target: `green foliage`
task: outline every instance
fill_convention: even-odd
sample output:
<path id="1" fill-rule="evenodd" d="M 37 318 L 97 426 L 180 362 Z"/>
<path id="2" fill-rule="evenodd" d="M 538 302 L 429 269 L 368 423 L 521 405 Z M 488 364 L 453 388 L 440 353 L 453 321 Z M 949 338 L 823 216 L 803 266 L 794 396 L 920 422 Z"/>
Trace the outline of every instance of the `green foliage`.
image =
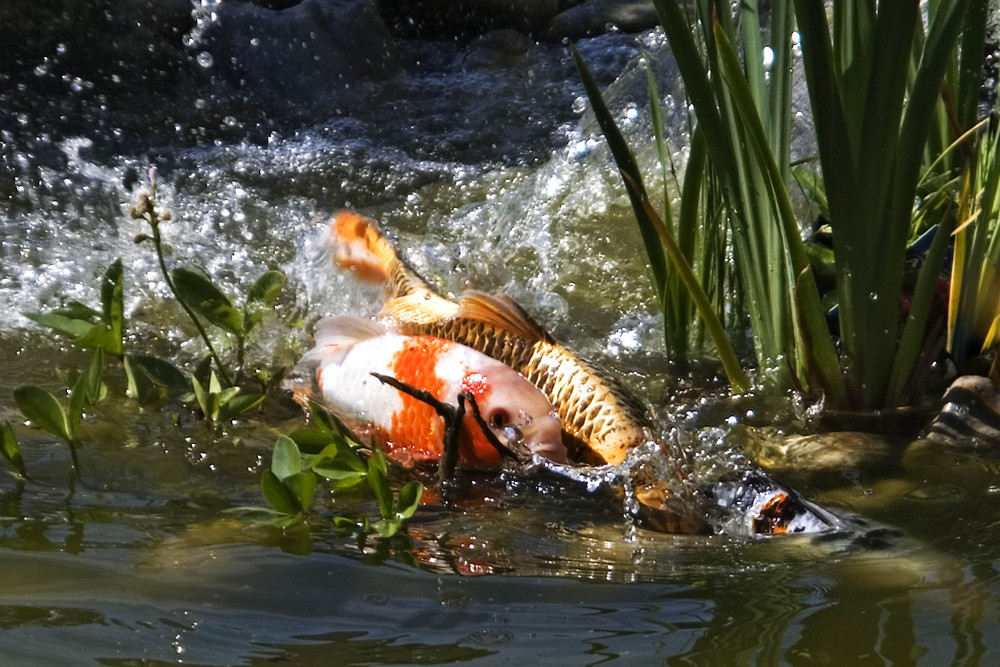
<path id="1" fill-rule="evenodd" d="M 110 355 L 121 358 L 123 351 L 123 339 L 125 326 L 123 300 L 123 264 L 119 258 L 108 268 L 101 281 L 101 311 L 96 310 L 77 301 L 71 301 L 61 307 L 47 313 L 25 313 L 25 316 L 37 323 L 73 337 L 73 343 L 85 348 L 98 348 Z"/>
<path id="2" fill-rule="evenodd" d="M 966 182 L 961 195 L 958 218 L 961 224 L 954 234 L 955 241 L 951 275 L 947 338 L 948 348 L 960 370 L 965 366 L 969 359 L 997 343 L 1000 330 L 1000 218 L 1000 129 L 997 128 L 995 118 L 991 118 L 976 141 L 980 147 L 977 160 L 966 165 Z"/>
<path id="3" fill-rule="evenodd" d="M 0 424 L 0 455 L 8 464 L 12 466 L 21 478 L 28 478 L 19 446 L 12 427 L 10 423 L 6 421 Z"/>
<path id="4" fill-rule="evenodd" d="M 94 352 L 88 370 L 76 380 L 69 392 L 69 405 L 66 409 L 55 396 L 41 388 L 33 385 L 23 385 L 16 388 L 13 392 L 15 403 L 22 414 L 35 426 L 66 441 L 70 449 L 74 468 L 79 475 L 79 465 L 76 449 L 78 429 L 85 409 L 103 400 L 106 395 L 106 388 L 103 382 L 103 348 L 97 347 Z"/>
<path id="5" fill-rule="evenodd" d="M 302 429 L 289 436 L 279 436 L 275 445 L 270 469 L 263 472 L 261 483 L 262 491 L 270 508 L 238 508 L 234 510 L 261 515 L 267 523 L 284 527 L 300 522 L 309 511 L 317 486 L 317 476 L 327 479 L 334 489 L 349 489 L 366 480 L 379 506 L 380 519 L 371 524 L 366 517 L 358 520 L 338 516 L 334 521 L 342 531 L 364 534 L 374 533 L 387 539 L 400 532 L 418 509 L 424 486 L 418 481 L 407 482 L 395 496 L 389 482 L 387 461 L 379 448 L 373 445 L 367 463 L 358 453 L 359 445 L 351 440 L 338 428 L 330 428 L 329 414 L 320 407 L 313 412 L 317 429 Z M 322 448 L 315 454 L 303 453 L 299 446 L 309 449 Z"/>
<path id="6" fill-rule="evenodd" d="M 578 52 L 574 48 L 574 56 L 592 106 L 621 172 L 643 237 L 650 263 L 654 287 L 661 309 L 667 309 L 665 301 L 670 279 L 665 258 L 669 256 L 675 271 L 690 294 L 715 344 L 726 373 L 734 389 L 738 391 L 748 391 L 749 383 L 716 314 L 674 236 L 650 204 L 637 163 L 602 99 L 596 84 Z"/>
<path id="7" fill-rule="evenodd" d="M 240 414 L 255 407 L 261 403 L 265 397 L 261 394 L 240 394 L 240 389 L 236 387 L 222 388 L 213 370 L 206 388 L 194 375 L 191 379 L 194 397 L 206 420 L 211 424 L 217 424 L 234 419 Z"/>
<path id="8" fill-rule="evenodd" d="M 830 407 L 877 408 L 919 399 L 918 388 L 938 347 L 936 329 L 928 325 L 935 288 L 958 211 L 957 172 L 976 152 L 967 135 L 975 120 L 984 42 L 985 0 L 929 2 L 926 32 L 917 2 L 877 3 L 861 0 L 833 3 L 831 30 L 825 4 L 805 0 L 771 4 L 769 30 L 761 30 L 757 1 L 746 0 L 737 6 L 717 0 L 697 0 L 691 5 L 698 19 L 694 26 L 678 0 L 653 0 L 697 118 L 678 216 L 671 211 L 665 143 L 655 82 L 648 76 L 654 137 L 664 183 L 664 214 L 661 219 L 650 203 L 637 165 L 578 55 L 578 65 L 592 105 L 624 181 L 645 242 L 658 303 L 665 316 L 668 350 L 683 357 L 691 302 L 710 333 L 732 383 L 739 386 L 728 344 L 719 337 L 718 318 L 707 313 L 746 307 L 763 382 L 775 387 L 796 386 L 824 396 Z M 791 204 L 790 124 L 793 32 L 797 21 L 823 176 L 799 166 L 794 175 L 834 230 L 832 255 L 827 257 L 805 244 Z M 905 279 L 904 260 L 907 245 L 920 231 L 936 225 L 939 232 L 917 276 Z M 712 267 L 723 265 L 725 248 L 706 241 L 731 235 L 740 292 L 734 296 L 719 290 Z M 829 328 L 818 280 L 835 285 L 839 316 L 839 354 Z M 972 261 L 983 267 L 985 240 Z M 764 64 L 765 45 L 774 59 L 769 69 Z M 686 274 L 697 277 L 700 287 L 693 287 Z M 977 273 L 976 284 L 989 283 Z M 711 291 L 716 302 L 702 298 Z"/>

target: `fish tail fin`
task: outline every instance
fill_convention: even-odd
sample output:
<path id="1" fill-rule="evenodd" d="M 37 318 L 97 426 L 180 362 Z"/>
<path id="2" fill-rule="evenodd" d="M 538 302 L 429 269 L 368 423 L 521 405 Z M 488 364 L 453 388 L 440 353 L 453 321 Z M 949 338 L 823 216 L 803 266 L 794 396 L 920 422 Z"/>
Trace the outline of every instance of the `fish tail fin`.
<path id="1" fill-rule="evenodd" d="M 337 213 L 332 217 L 329 230 L 328 240 L 333 253 L 334 262 L 343 269 L 355 270 L 360 279 L 370 282 L 388 282 L 392 280 L 395 266 L 400 262 L 392 246 L 377 230 L 373 221 L 355 211 L 345 210 Z"/>
<path id="2" fill-rule="evenodd" d="M 354 211 L 346 210 L 335 213 L 331 220 L 328 235 L 328 244 L 332 252 L 334 261 L 340 268 L 353 270 L 359 279 L 385 285 L 391 297 L 401 297 L 416 291 L 432 291 L 428 283 L 400 258 L 391 244 L 377 229 L 374 221 Z"/>

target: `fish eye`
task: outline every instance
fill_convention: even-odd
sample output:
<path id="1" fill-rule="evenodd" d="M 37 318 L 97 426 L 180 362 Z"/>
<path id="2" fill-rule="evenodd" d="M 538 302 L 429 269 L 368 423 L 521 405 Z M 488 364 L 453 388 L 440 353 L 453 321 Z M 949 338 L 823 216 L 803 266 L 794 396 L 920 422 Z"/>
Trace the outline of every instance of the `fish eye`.
<path id="1" fill-rule="evenodd" d="M 509 415 L 504 409 L 499 409 L 490 414 L 489 422 L 491 426 L 497 429 L 501 429 L 511 420 Z"/>

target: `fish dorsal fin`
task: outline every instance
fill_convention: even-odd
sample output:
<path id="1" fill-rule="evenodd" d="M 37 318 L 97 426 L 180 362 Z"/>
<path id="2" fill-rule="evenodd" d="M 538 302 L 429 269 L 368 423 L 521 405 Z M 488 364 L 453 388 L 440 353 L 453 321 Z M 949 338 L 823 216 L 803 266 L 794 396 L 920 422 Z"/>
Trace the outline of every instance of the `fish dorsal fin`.
<path id="1" fill-rule="evenodd" d="M 436 323 L 454 316 L 460 306 L 454 302 L 443 298 L 429 290 L 418 290 L 401 297 L 391 299 L 385 303 L 381 310 L 380 315 L 401 323 L 410 323 L 423 325 Z"/>
<path id="2" fill-rule="evenodd" d="M 458 311 L 455 317 L 473 320 L 494 326 L 532 343 L 539 341 L 552 342 L 548 333 L 536 322 L 512 299 L 504 295 L 491 295 L 474 290 L 467 290 L 460 296 Z"/>

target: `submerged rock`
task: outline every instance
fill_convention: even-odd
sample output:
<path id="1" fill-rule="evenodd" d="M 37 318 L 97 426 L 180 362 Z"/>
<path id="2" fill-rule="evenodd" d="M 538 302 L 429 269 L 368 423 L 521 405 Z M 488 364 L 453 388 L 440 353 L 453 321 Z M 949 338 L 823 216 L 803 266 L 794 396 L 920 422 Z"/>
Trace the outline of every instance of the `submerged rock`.
<path id="1" fill-rule="evenodd" d="M 957 378 L 948 389 L 943 397 L 944 405 L 928 429 L 927 439 L 937 443 L 967 450 L 994 449 L 1000 446 L 1000 391 L 989 378 L 975 375 L 968 375 Z"/>
<path id="2" fill-rule="evenodd" d="M 543 38 L 554 42 L 565 38 L 573 40 L 600 34 L 608 30 L 609 26 L 625 32 L 637 32 L 655 27 L 659 24 L 659 19 L 653 4 L 648 0 L 593 0 L 565 10 L 552 19 L 543 34 Z"/>
<path id="3" fill-rule="evenodd" d="M 887 467 L 893 460 L 893 448 L 887 439 L 877 435 L 854 431 L 840 431 L 798 436 L 761 438 L 752 440 L 747 447 L 747 453 L 754 462 L 771 472 L 790 473 L 807 477 L 826 475 L 841 475 L 848 471 L 869 470 Z"/>
<path id="4" fill-rule="evenodd" d="M 202 38 L 206 48 L 203 64 L 214 74 L 243 90 L 265 96 L 312 99 L 355 79 L 387 79 L 402 71 L 394 41 L 369 0 L 305 0 L 285 9 L 274 9 L 243 2 L 223 2 L 215 9 L 216 18 L 207 27 Z"/>

